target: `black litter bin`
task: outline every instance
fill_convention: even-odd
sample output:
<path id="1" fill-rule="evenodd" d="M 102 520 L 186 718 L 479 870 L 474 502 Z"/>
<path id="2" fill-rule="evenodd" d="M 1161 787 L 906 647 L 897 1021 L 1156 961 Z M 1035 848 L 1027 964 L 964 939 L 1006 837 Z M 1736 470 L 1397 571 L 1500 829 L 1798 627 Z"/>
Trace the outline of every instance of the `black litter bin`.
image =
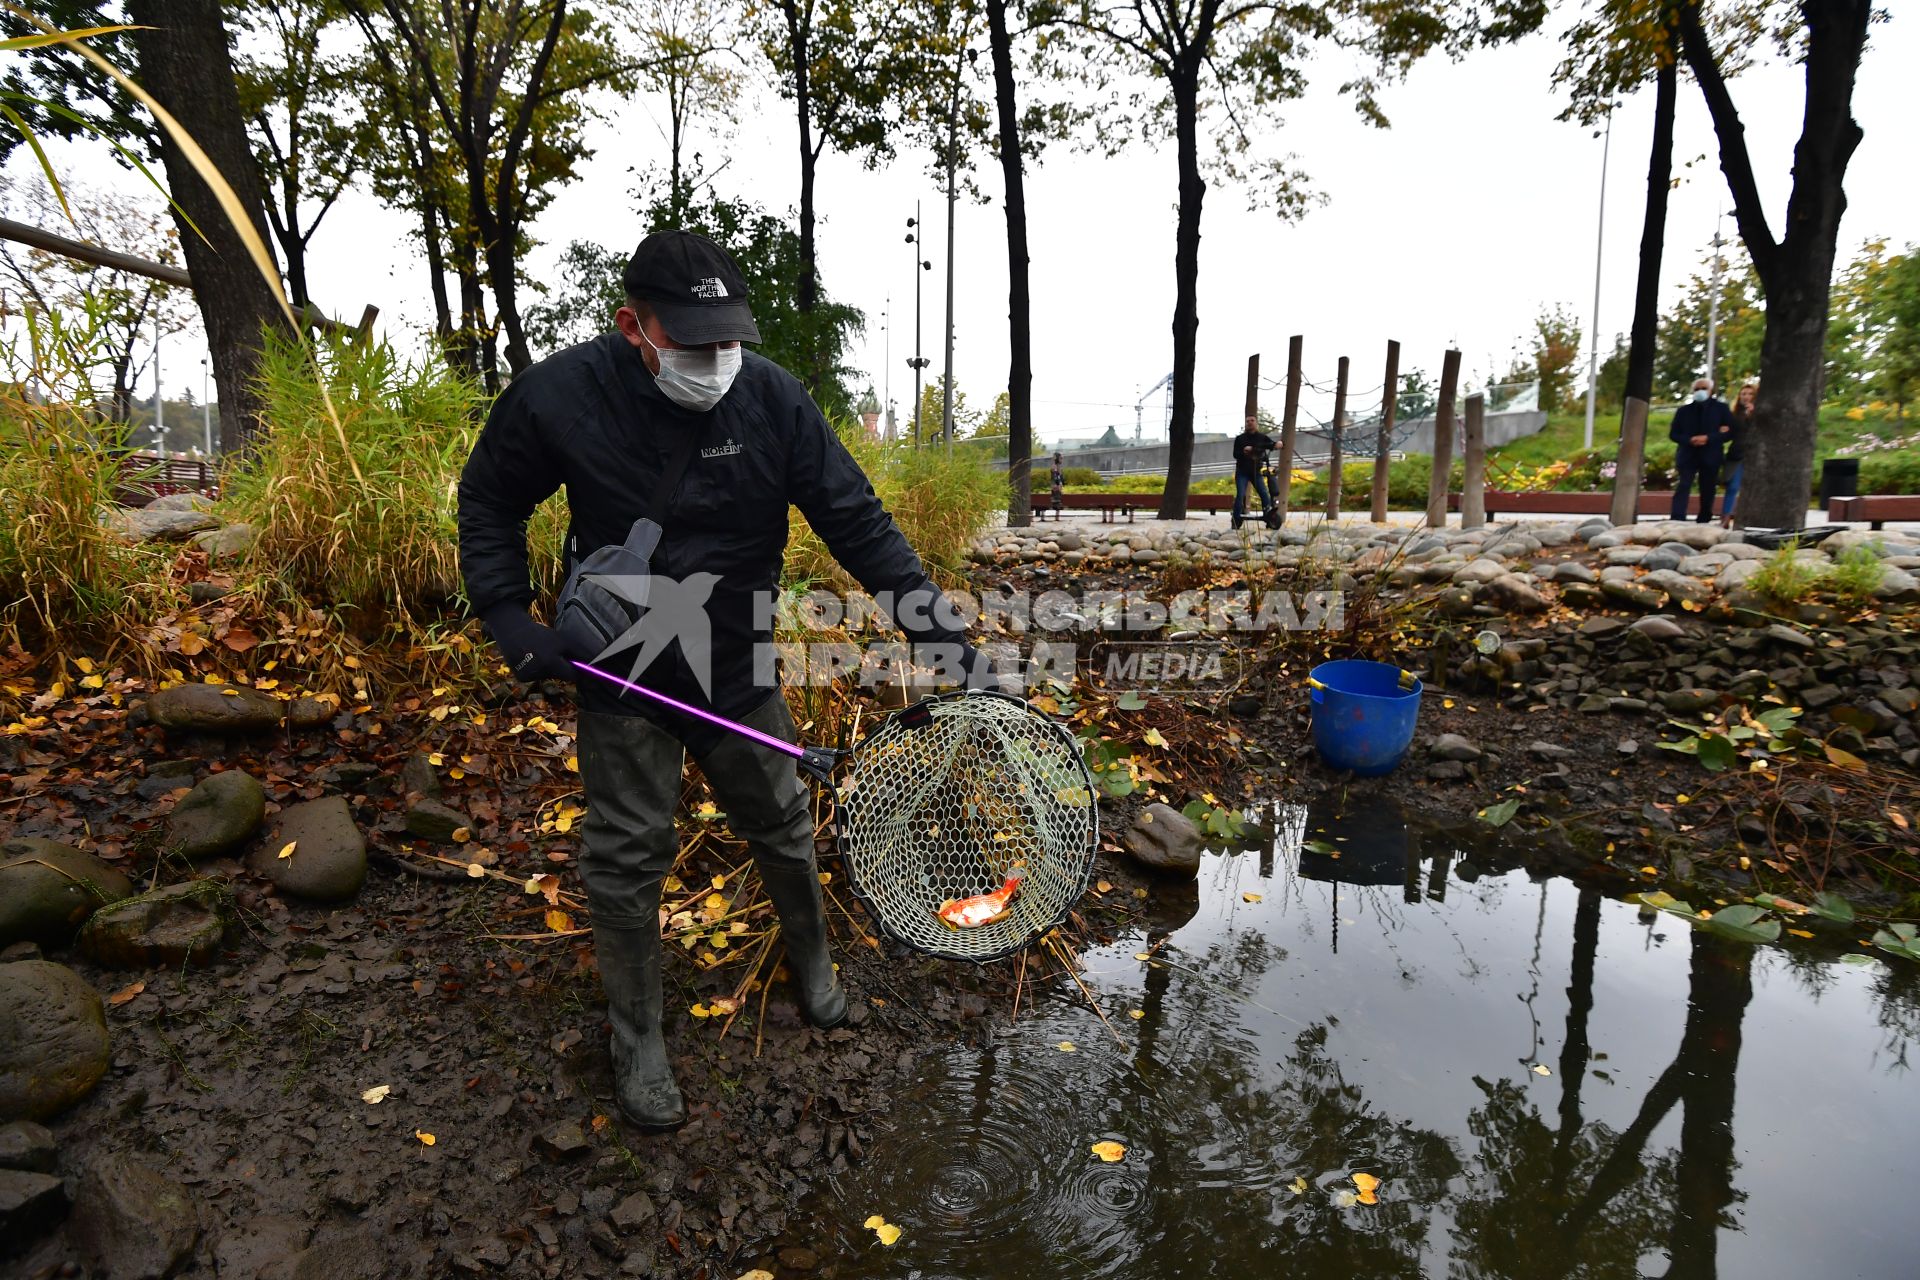
<path id="1" fill-rule="evenodd" d="M 1823 508 L 1827 507 L 1831 499 L 1836 496 L 1856 496 L 1858 490 L 1859 458 L 1830 458 L 1823 461 L 1822 465 L 1818 505 Z"/>

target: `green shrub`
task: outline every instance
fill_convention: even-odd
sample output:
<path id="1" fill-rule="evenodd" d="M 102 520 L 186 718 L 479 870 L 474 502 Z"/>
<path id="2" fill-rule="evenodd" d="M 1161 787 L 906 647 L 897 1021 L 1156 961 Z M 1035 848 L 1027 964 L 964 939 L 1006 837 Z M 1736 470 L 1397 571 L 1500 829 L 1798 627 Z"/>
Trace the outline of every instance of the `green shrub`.
<path id="1" fill-rule="evenodd" d="M 1104 478 L 1099 471 L 1088 467 L 1064 467 L 1063 472 L 1065 484 L 1069 486 L 1079 486 L 1091 488 L 1104 488 Z"/>
<path id="2" fill-rule="evenodd" d="M 1796 604 L 1808 598 L 1826 575 L 1826 566 L 1799 558 L 1797 542 L 1791 540 L 1777 549 L 1762 562 L 1761 566 L 1747 581 L 1747 586 L 1773 604 L 1782 606 Z"/>
<path id="3" fill-rule="evenodd" d="M 1838 603 L 1855 608 L 1862 607 L 1871 602 L 1884 576 L 1885 567 L 1879 555 L 1871 546 L 1854 546 L 1848 548 L 1837 557 L 1820 584 Z"/>

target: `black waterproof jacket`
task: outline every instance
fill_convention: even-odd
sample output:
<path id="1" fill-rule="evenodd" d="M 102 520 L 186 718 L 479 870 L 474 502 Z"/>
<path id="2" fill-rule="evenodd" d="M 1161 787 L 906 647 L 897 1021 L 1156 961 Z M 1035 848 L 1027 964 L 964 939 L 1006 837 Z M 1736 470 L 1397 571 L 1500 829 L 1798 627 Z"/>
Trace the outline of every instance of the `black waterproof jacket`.
<path id="1" fill-rule="evenodd" d="M 1669 430 L 1670 439 L 1676 444 L 1679 455 L 1697 454 L 1702 457 L 1720 458 L 1722 450 L 1732 437 L 1735 419 L 1727 403 L 1711 396 L 1703 401 L 1688 401 L 1677 408 Z M 1694 447 L 1690 442 L 1695 435 L 1707 436 L 1707 445 Z"/>
<path id="2" fill-rule="evenodd" d="M 1237 475 L 1251 476 L 1261 473 L 1264 454 L 1277 446 L 1272 437 L 1260 432 L 1249 430 L 1243 432 L 1234 438 L 1232 446 Z M 1246 452 L 1252 450 L 1251 456 Z"/>
<path id="3" fill-rule="evenodd" d="M 938 591 L 859 467 L 796 378 L 774 363 L 748 351 L 729 393 L 711 411 L 691 412 L 667 399 L 623 335 L 613 332 L 553 354 L 515 378 L 496 401 L 459 480 L 459 558 L 471 608 L 479 616 L 503 602 L 525 605 L 533 599 L 525 535 L 527 520 L 537 505 L 564 485 L 570 514 L 566 567 L 606 544 L 620 543 L 647 506 L 683 432 L 698 432 L 700 441 L 663 519 L 664 534 L 650 571 L 686 582 L 698 573 L 718 575 L 706 604 L 712 639 L 711 700 L 700 687 L 677 642 L 640 677 L 650 688 L 735 718 L 762 704 L 774 686 L 756 679 L 755 647 L 773 640 L 765 608 L 755 608 L 755 594 L 774 592 L 788 535 L 788 507 L 796 505 L 836 558 L 874 596 Z M 642 714 L 669 728 L 698 750 L 707 733 L 689 731 L 689 722 L 582 674 L 578 694 L 582 709 Z M 960 643 L 964 634 L 940 621 L 938 607 L 915 620 L 897 618 L 912 643 Z"/>

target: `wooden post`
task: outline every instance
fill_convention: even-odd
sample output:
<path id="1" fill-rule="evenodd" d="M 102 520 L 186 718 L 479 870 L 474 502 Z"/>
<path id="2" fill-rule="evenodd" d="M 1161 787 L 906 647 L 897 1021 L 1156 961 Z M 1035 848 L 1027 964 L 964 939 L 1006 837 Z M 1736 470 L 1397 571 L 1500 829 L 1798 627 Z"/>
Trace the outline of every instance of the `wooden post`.
<path id="1" fill-rule="evenodd" d="M 1390 448 L 1397 407 L 1397 390 L 1400 347 L 1398 341 L 1388 340 L 1382 409 L 1371 489 L 1371 521 L 1383 524 L 1387 518 L 1389 491 Z"/>
<path id="2" fill-rule="evenodd" d="M 1432 465 L 1427 512 L 1427 525 L 1433 528 L 1443 528 L 1447 526 L 1448 498 L 1453 445 L 1453 415 L 1461 357 L 1457 349 L 1445 352 L 1439 397 L 1434 416 Z"/>
<path id="3" fill-rule="evenodd" d="M 1636 523 L 1644 462 L 1645 442 L 1650 406 L 1646 400 L 1631 396 L 1626 399 L 1622 418 L 1621 433 L 1616 456 L 1610 516 L 1611 523 L 1616 526 L 1629 525 Z"/>
<path id="4" fill-rule="evenodd" d="M 1253 429 L 1257 423 L 1258 405 L 1260 355 L 1256 353 L 1249 356 L 1248 363 L 1244 414 L 1247 429 Z"/>
<path id="5" fill-rule="evenodd" d="M 1461 529 L 1480 528 L 1486 523 L 1485 500 L 1485 458 L 1484 395 L 1477 393 L 1468 397 L 1465 402 L 1464 449 L 1464 467 L 1461 503 Z"/>
<path id="6" fill-rule="evenodd" d="M 1281 440 L 1279 447 L 1278 469 L 1279 479 L 1274 496 L 1279 520 L 1284 522 L 1289 510 L 1290 487 L 1295 448 L 1296 428 L 1302 378 L 1303 335 L 1295 335 L 1289 338 L 1288 369 L 1286 380 Z"/>
<path id="7" fill-rule="evenodd" d="M 1348 357 L 1342 356 L 1337 361 L 1336 395 L 1330 448 L 1326 515 L 1332 521 L 1339 517 L 1343 472 L 1342 430 L 1345 424 L 1347 394 L 1350 362 Z"/>

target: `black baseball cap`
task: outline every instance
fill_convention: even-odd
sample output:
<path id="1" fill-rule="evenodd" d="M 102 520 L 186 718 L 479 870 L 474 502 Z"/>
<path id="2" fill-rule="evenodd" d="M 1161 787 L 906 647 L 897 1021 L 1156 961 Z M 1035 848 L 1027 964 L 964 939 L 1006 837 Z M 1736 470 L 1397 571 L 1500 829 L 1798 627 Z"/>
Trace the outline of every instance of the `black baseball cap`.
<path id="1" fill-rule="evenodd" d="M 649 304 L 670 337 L 677 342 L 691 345 L 725 341 L 762 342 L 761 335 L 749 309 L 746 283 L 732 257 L 714 241 L 696 233 L 677 229 L 653 232 L 640 243 L 621 275 L 626 294 Z"/>

